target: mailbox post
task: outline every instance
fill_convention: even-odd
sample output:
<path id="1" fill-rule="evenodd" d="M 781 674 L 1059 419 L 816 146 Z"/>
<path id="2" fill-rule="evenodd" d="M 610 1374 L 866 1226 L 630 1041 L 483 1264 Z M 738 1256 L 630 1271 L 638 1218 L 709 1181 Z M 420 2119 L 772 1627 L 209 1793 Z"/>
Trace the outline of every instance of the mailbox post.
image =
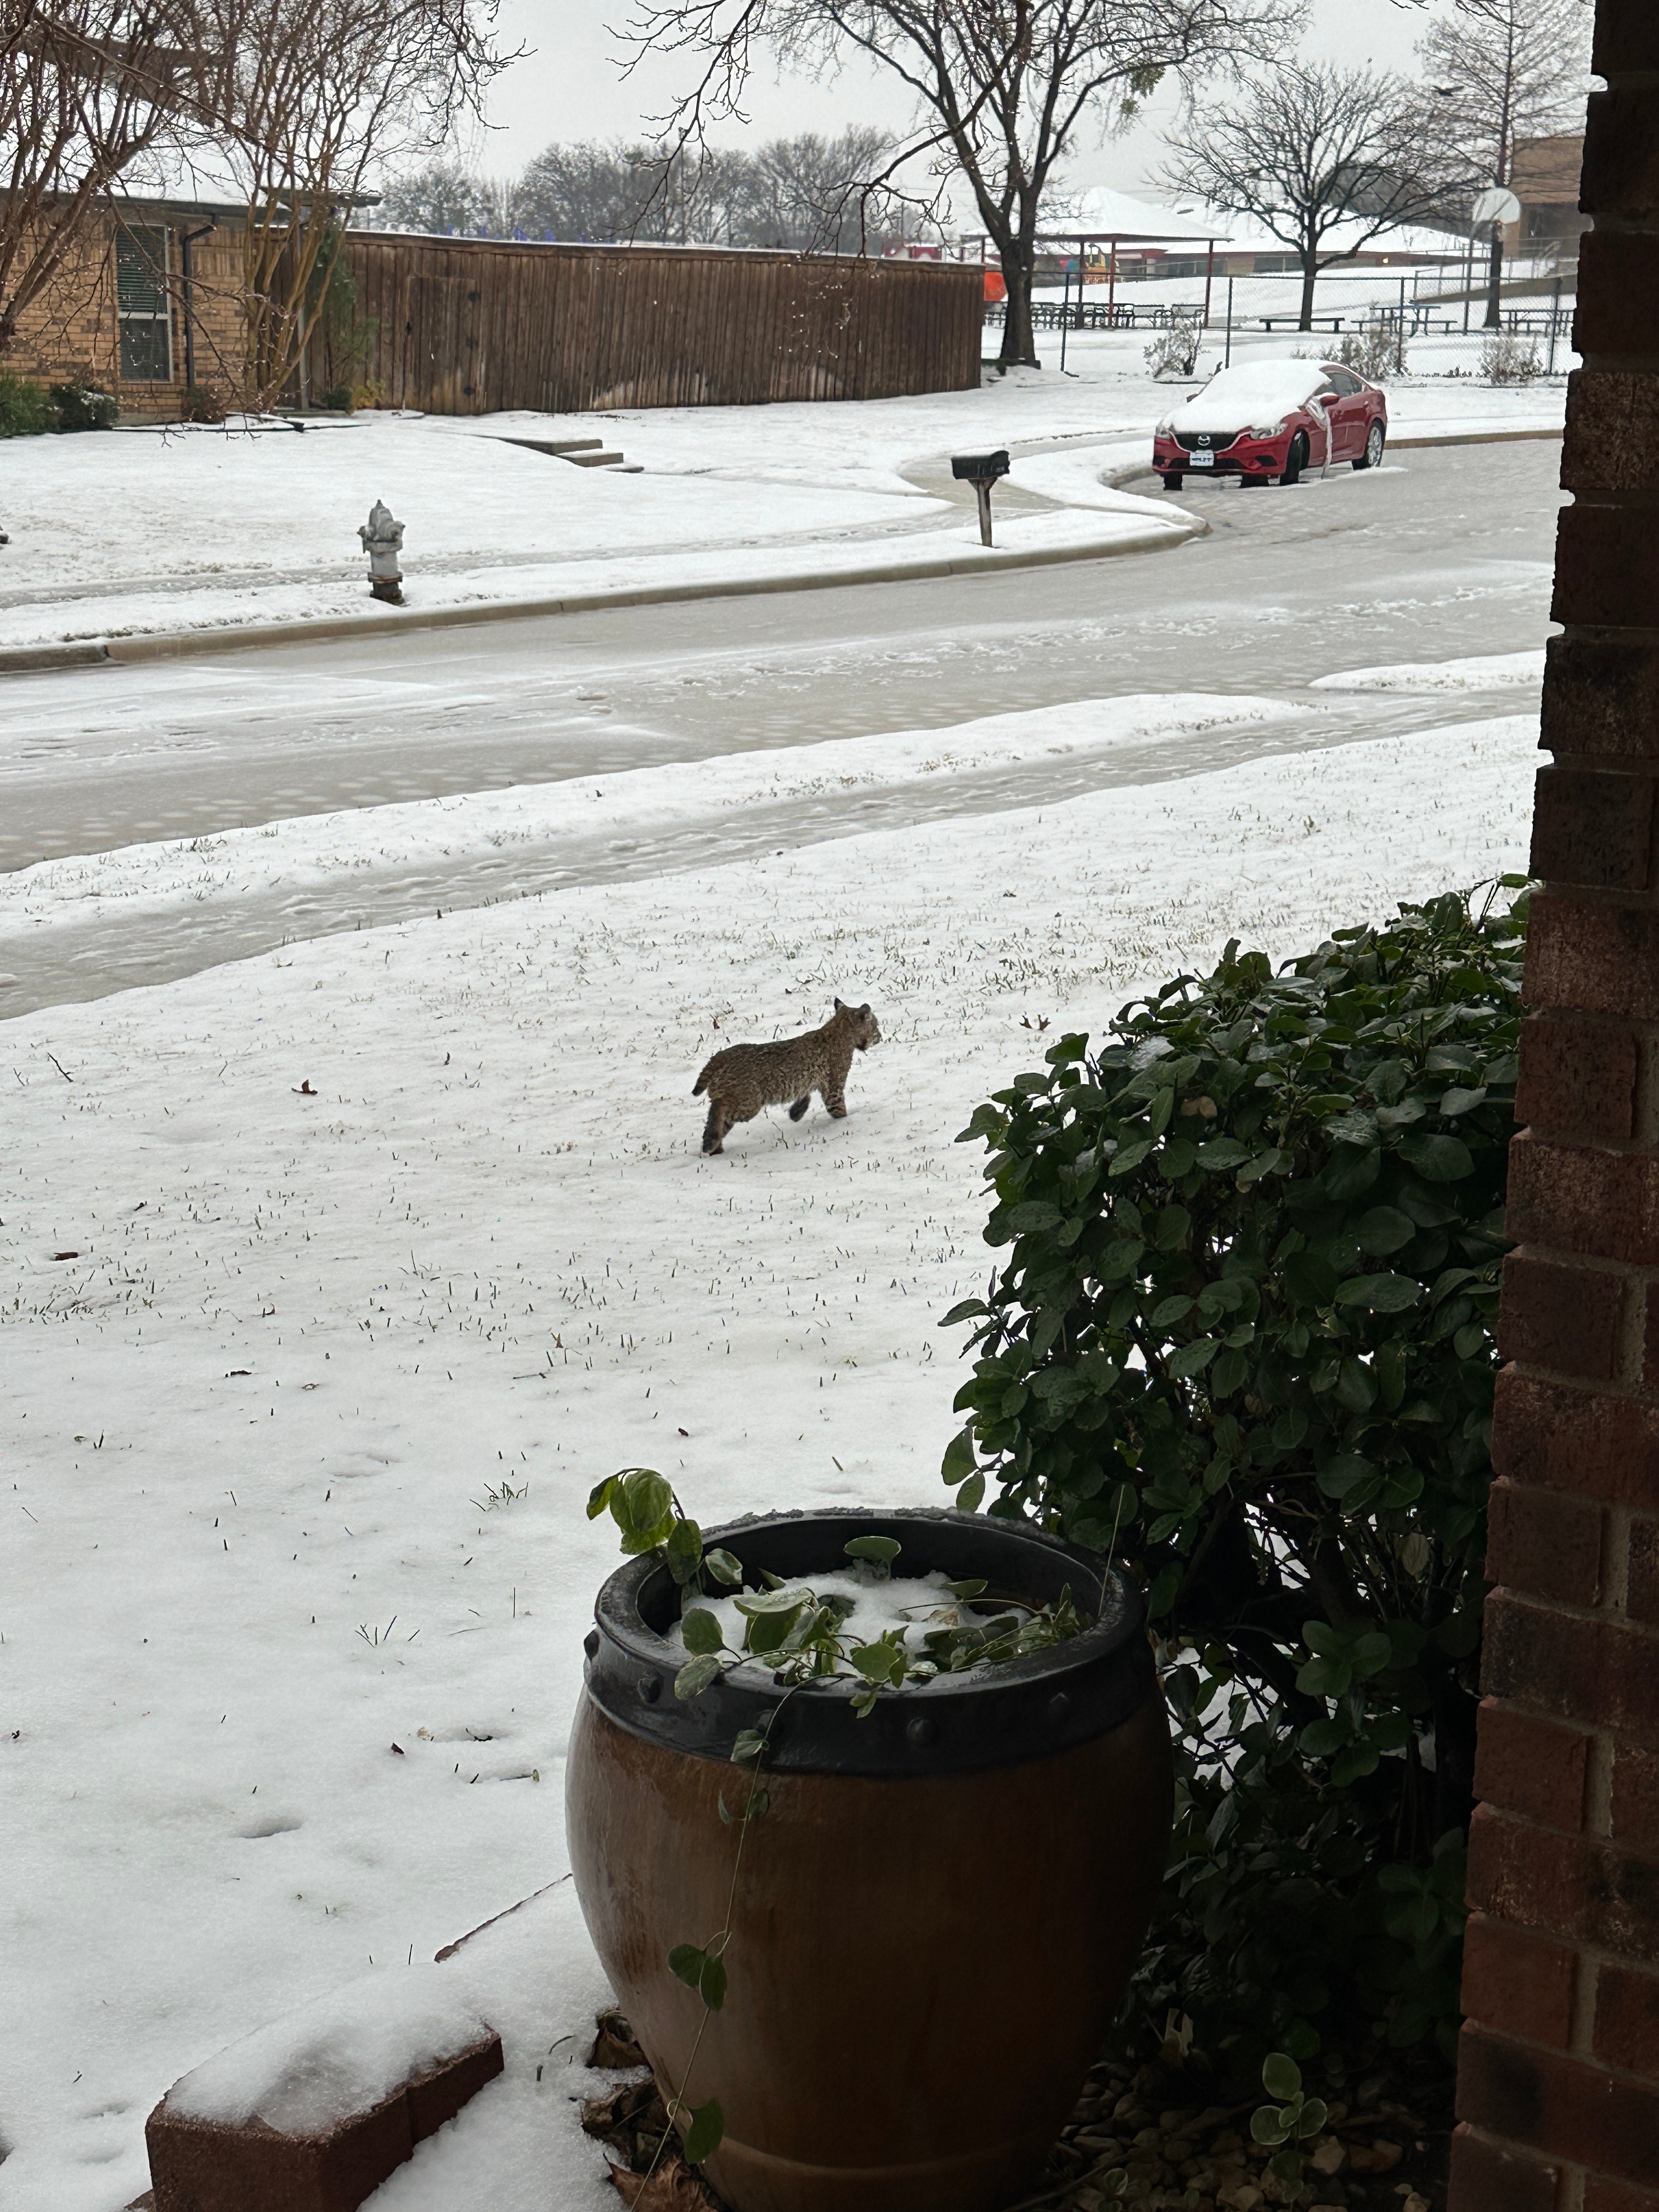
<path id="1" fill-rule="evenodd" d="M 1006 448 L 990 453 L 952 457 L 951 466 L 954 479 L 972 482 L 976 493 L 981 544 L 989 548 L 993 544 L 990 495 L 994 482 L 1010 473 L 1010 457 Z"/>

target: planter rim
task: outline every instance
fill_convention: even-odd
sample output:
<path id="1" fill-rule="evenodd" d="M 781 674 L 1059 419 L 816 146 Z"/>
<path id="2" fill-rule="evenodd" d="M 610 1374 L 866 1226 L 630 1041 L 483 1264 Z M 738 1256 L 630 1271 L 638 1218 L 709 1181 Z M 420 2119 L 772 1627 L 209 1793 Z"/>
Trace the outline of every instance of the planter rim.
<path id="1" fill-rule="evenodd" d="M 1109 1564 L 1026 1523 L 947 1510 L 827 1508 L 750 1516 L 704 1532 L 705 1546 L 730 1549 L 750 1571 L 763 1567 L 792 1577 L 830 1571 L 841 1561 L 842 1544 L 851 1533 L 894 1536 L 904 1547 L 893 1571 L 914 1575 L 940 1567 L 953 1579 L 980 1575 L 1013 1584 L 1036 1602 L 1051 1601 L 1067 1583 L 1090 1625 L 1067 1643 L 1018 1659 L 879 1693 L 873 1711 L 862 1719 L 852 1711 L 854 1683 L 815 1682 L 793 1693 L 773 1738 L 769 1769 L 899 1779 L 1021 1763 L 1070 1750 L 1130 1718 L 1157 1686 L 1140 1596 Z M 693 1701 L 676 1698 L 672 1681 L 683 1658 L 646 1616 L 668 1620 L 674 1587 L 662 1563 L 651 1554 L 626 1562 L 601 1585 L 586 1645 L 585 1692 L 610 1719 L 635 1735 L 684 1754 L 726 1760 L 740 1730 L 764 1729 L 784 1694 L 769 1679 L 745 1684 L 726 1675 Z"/>

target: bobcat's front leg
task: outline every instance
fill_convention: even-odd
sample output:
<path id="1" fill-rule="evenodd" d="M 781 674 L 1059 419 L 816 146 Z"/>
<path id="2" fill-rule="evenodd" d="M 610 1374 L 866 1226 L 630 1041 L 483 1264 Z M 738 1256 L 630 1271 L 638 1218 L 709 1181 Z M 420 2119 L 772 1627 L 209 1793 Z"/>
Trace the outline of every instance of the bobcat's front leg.
<path id="1" fill-rule="evenodd" d="M 821 1094 L 828 1112 L 832 1118 L 846 1118 L 848 1114 L 843 1083 L 835 1083 L 824 1088 Z"/>

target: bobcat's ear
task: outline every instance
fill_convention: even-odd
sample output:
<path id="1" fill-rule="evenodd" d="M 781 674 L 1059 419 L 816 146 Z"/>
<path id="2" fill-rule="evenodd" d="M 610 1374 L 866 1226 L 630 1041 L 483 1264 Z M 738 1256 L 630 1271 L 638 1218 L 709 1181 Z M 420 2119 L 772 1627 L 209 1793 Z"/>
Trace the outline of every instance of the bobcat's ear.
<path id="1" fill-rule="evenodd" d="M 871 1005 L 867 1001 L 859 1011 L 861 1017 L 867 1018 L 871 1015 Z"/>
<path id="2" fill-rule="evenodd" d="M 833 1001 L 835 1009 L 838 1012 L 844 1010 L 843 1002 L 836 996 Z"/>

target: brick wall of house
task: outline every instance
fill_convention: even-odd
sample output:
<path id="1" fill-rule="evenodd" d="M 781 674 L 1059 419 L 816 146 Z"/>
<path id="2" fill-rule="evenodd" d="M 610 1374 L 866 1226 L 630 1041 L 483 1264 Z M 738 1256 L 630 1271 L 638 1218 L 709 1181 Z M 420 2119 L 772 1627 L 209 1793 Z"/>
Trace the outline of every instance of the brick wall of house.
<path id="1" fill-rule="evenodd" d="M 1577 344 L 1584 361 L 1570 392 L 1554 615 L 1565 631 L 1550 647 L 1532 866 L 1545 884 L 1532 908 L 1517 1135 L 1511 1157 L 1509 1227 L 1520 1243 L 1505 1272 L 1496 1425 L 1485 1687 L 1478 1750 L 1468 1949 L 1452 2212 L 1659 2212 L 1659 852 L 1654 826 L 1659 772 L 1659 9 L 1651 0 L 1599 0 L 1595 67 L 1610 88 L 1591 99 L 1582 200 L 1595 227 L 1583 240 Z"/>
<path id="2" fill-rule="evenodd" d="M 186 396 L 180 233 L 199 228 L 205 218 L 170 215 L 149 218 L 168 230 L 168 283 L 172 298 L 172 379 L 130 382 L 121 375 L 115 274 L 117 225 L 112 214 L 100 212 L 93 219 L 48 288 L 21 313 L 16 337 L 0 363 L 5 371 L 46 383 L 76 380 L 89 372 L 97 387 L 116 392 L 125 413 L 168 417 L 181 412 Z M 230 393 L 239 382 L 242 342 L 240 233 L 222 223 L 192 244 L 191 321 L 194 331 L 197 385 Z"/>

